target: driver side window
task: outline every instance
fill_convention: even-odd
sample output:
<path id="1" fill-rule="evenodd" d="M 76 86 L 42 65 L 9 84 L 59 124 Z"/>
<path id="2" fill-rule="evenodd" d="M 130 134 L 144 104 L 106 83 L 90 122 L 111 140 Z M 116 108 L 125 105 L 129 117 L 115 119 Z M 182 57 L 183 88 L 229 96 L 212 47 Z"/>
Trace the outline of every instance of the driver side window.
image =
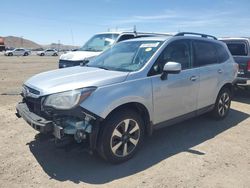
<path id="1" fill-rule="evenodd" d="M 165 63 L 170 62 L 176 62 L 181 64 L 183 70 L 191 68 L 191 62 L 190 43 L 186 40 L 179 40 L 171 43 L 166 47 L 158 58 L 150 71 L 149 75 L 152 75 L 161 74 Z"/>

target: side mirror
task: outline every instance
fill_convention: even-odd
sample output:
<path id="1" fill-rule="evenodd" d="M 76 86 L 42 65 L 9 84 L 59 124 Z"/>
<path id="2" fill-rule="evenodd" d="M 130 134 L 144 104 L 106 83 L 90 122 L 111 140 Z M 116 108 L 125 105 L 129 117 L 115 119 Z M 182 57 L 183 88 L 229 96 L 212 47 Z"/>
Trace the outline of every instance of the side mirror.
<path id="1" fill-rule="evenodd" d="M 168 62 L 164 65 L 163 70 L 161 77 L 162 80 L 166 80 L 169 73 L 170 74 L 177 74 L 181 72 L 181 64 L 176 62 Z"/>

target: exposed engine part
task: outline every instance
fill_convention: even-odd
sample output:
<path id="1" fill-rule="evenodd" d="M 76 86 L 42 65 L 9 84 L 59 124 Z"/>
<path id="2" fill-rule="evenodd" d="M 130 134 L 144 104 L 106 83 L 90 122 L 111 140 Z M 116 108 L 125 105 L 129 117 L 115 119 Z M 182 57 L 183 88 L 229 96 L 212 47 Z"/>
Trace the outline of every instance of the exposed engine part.
<path id="1" fill-rule="evenodd" d="M 78 129 L 74 135 L 74 138 L 77 143 L 80 143 L 87 138 L 86 132 L 84 130 L 80 129 Z"/>

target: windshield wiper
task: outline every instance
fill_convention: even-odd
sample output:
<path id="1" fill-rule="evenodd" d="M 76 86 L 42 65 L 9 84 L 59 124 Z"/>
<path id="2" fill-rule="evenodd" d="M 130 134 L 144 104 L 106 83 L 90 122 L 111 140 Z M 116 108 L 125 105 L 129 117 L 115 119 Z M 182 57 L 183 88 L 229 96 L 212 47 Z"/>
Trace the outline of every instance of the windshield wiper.
<path id="1" fill-rule="evenodd" d="M 106 70 L 111 70 L 106 67 L 98 66 L 97 66 L 96 68 L 98 68 Z"/>
<path id="2" fill-rule="evenodd" d="M 91 66 L 87 64 L 84 66 L 88 67 L 92 67 L 106 70 L 111 70 L 107 68 L 108 67 L 96 66 Z"/>

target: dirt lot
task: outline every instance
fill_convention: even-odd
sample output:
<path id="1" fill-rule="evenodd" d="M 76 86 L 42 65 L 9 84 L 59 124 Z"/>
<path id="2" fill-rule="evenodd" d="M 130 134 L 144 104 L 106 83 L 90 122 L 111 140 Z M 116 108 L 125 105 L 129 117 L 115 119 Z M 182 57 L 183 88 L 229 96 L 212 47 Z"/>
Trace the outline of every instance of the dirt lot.
<path id="1" fill-rule="evenodd" d="M 66 147 L 62 149 L 56 149 L 52 140 L 39 137 L 34 138 L 37 133 L 25 123 L 22 119 L 18 119 L 15 115 L 15 106 L 21 98 L 15 93 L 18 93 L 23 82 L 30 76 L 43 71 L 57 68 L 58 57 L 8 57 L 0 56 L 0 178 L 0 187 L 72 187 L 76 186 L 83 187 L 177 187 L 250 187 L 250 92 L 242 90 L 238 90 L 229 116 L 223 121 L 215 121 L 206 116 L 196 118 L 171 127 L 166 128 L 154 133 L 152 137 L 146 139 L 146 142 L 140 151 L 133 159 L 126 163 L 114 166 L 106 163 L 101 160 L 86 153 L 83 148 L 73 144 L 71 147 Z"/>

